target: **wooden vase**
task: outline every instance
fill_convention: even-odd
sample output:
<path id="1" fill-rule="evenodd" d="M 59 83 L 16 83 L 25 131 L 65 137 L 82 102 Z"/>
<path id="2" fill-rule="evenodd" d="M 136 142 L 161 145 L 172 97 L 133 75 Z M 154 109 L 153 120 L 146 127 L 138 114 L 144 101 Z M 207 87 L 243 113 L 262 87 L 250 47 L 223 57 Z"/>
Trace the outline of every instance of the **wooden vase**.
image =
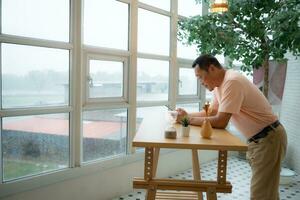
<path id="1" fill-rule="evenodd" d="M 201 130 L 201 135 L 203 138 L 210 139 L 212 134 L 212 127 L 209 120 L 207 119 L 205 119 L 202 125 Z"/>

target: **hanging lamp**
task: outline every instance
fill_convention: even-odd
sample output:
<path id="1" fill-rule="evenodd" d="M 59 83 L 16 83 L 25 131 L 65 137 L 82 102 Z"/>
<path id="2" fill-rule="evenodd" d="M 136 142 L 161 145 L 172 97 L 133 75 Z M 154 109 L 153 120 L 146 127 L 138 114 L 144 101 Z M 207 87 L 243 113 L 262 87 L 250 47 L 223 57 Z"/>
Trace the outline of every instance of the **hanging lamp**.
<path id="1" fill-rule="evenodd" d="M 228 11 L 228 1 L 226 0 L 213 0 L 210 7 L 210 12 L 224 12 Z"/>

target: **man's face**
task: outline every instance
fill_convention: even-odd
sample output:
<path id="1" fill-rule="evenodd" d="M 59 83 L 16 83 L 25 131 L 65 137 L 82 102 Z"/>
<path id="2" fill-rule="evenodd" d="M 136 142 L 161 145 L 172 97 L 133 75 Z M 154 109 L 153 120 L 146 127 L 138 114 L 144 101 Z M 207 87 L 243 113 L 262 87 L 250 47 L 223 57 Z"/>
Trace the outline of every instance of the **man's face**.
<path id="1" fill-rule="evenodd" d="M 199 80 L 203 86 L 209 90 L 210 91 L 212 91 L 214 88 L 215 87 L 213 83 L 213 80 L 210 73 L 210 68 L 209 66 L 208 71 L 202 70 L 197 64 L 196 67 L 194 69 L 195 75 Z"/>

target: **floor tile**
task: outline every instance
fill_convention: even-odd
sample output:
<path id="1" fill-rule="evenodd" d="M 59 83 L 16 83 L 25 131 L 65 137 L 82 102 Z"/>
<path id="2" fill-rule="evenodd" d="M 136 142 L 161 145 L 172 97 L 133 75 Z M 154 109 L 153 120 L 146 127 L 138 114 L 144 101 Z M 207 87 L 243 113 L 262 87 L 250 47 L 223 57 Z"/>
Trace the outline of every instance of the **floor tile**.
<path id="1" fill-rule="evenodd" d="M 232 193 L 228 194 L 218 193 L 218 199 L 223 200 L 231 200 L 235 199 L 242 200 L 249 200 L 249 195 L 251 172 L 250 167 L 247 161 L 236 157 L 229 157 L 227 164 L 227 179 L 231 182 L 233 186 Z M 289 185 L 280 185 L 280 194 L 281 200 L 300 200 L 300 175 L 295 175 L 293 182 Z M 201 173 L 202 180 L 215 180 L 216 176 L 217 160 L 215 160 L 210 162 L 202 164 L 200 169 Z M 145 200 L 145 190 L 135 190 L 128 194 L 112 199 L 115 200 Z M 169 178 L 184 179 L 192 179 L 193 175 L 191 169 L 187 170 L 169 177 Z"/>

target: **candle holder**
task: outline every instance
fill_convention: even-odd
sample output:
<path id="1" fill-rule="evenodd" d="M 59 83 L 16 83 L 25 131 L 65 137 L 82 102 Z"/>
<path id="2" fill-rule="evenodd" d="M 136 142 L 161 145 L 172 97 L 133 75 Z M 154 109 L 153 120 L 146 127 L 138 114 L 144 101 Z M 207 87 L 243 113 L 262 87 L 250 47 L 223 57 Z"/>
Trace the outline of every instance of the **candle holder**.
<path id="1" fill-rule="evenodd" d="M 206 102 L 204 106 L 203 107 L 203 108 L 205 112 L 205 118 L 202 125 L 201 129 L 201 133 L 200 131 L 202 137 L 208 139 L 210 139 L 212 134 L 212 127 L 210 121 L 208 119 L 211 109 L 210 108 L 210 103 L 208 102 Z"/>

